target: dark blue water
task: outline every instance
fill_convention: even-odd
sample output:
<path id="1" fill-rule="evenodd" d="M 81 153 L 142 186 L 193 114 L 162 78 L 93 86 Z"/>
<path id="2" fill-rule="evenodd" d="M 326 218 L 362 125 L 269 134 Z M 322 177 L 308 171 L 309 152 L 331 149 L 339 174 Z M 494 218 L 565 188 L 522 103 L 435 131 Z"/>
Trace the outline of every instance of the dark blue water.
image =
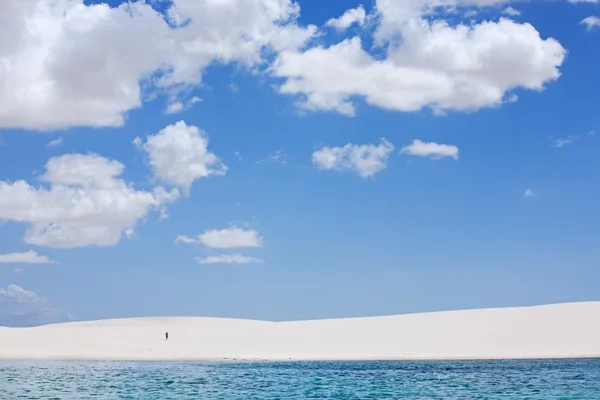
<path id="1" fill-rule="evenodd" d="M 444 361 L 360 362 L 212 363 L 105 362 L 37 361 L 0 361 L 0 399 L 181 399 L 199 398 L 208 399 L 456 399 L 600 399 L 600 360 L 538 360 L 534 361 Z"/>

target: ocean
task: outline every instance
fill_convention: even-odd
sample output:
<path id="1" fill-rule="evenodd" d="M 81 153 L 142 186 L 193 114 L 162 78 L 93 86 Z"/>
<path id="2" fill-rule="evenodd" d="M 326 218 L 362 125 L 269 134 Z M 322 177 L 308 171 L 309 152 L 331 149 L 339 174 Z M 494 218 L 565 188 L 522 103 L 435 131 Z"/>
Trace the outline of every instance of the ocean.
<path id="1" fill-rule="evenodd" d="M 455 361 L 309 362 L 223 362 L 219 363 L 173 362 L 22 361 L 0 361 L 0 398 L 9 400 L 24 399 L 300 399 L 567 399 L 600 399 L 600 359 L 584 360 Z"/>

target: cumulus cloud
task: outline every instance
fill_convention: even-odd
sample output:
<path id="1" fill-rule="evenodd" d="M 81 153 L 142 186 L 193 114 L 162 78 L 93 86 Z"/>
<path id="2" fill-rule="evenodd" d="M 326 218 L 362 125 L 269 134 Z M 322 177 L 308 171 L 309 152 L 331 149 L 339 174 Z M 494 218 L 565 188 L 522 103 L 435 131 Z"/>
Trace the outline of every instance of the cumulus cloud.
<path id="1" fill-rule="evenodd" d="M 162 182 L 182 188 L 185 193 L 189 193 L 190 187 L 195 180 L 207 177 L 211 175 L 225 175 L 227 168 L 216 155 L 208 151 L 208 135 L 195 126 L 189 126 L 183 121 L 167 126 L 155 135 L 148 136 L 145 142 L 140 138 L 134 139 L 134 144 L 147 152 L 150 164 L 154 172 L 155 177 Z"/>
<path id="2" fill-rule="evenodd" d="M 176 242 L 188 244 L 198 243 L 207 247 L 223 249 L 230 248 L 255 247 L 261 247 L 263 239 L 256 230 L 250 229 L 242 229 L 234 226 L 234 227 L 218 230 L 209 230 L 195 237 L 191 237 L 184 235 L 180 235 L 176 238 Z"/>
<path id="3" fill-rule="evenodd" d="M 50 159 L 46 164 L 46 172 L 41 178 L 49 187 L 35 187 L 23 180 L 14 182 L 0 181 L 0 219 L 28 224 L 24 239 L 26 243 L 41 246 L 57 248 L 69 248 L 93 245 L 102 246 L 109 246 L 117 244 L 125 231 L 131 229 L 152 210 L 162 211 L 170 202 L 176 201 L 179 194 L 177 190 L 167 191 L 161 187 L 156 187 L 152 192 L 135 190 L 131 185 L 119 178 L 125 167 L 117 161 L 108 159 L 95 154 L 69 154 Z"/>
<path id="4" fill-rule="evenodd" d="M 428 157 L 437 160 L 445 157 L 449 157 L 458 160 L 459 158 L 459 150 L 457 146 L 444 144 L 440 144 L 433 142 L 425 142 L 418 140 L 414 140 L 411 144 L 406 146 L 401 149 L 401 153 L 416 156 Z"/>
<path id="5" fill-rule="evenodd" d="M 86 4 L 81 0 L 3 0 L 0 11 L 0 23 L 3 28 L 0 49 L 0 127 L 47 130 L 79 126 L 122 126 L 128 111 L 142 106 L 142 100 L 162 93 L 168 97 L 167 114 L 183 111 L 194 102 L 186 98 L 192 88 L 202 84 L 203 71 L 208 65 L 233 63 L 252 69 L 263 68 L 274 53 L 279 55 L 269 70 L 273 76 L 284 79 L 279 92 L 298 96 L 300 106 L 308 110 L 322 110 L 354 115 L 356 98 L 362 98 L 370 105 L 396 111 L 412 112 L 427 107 L 437 110 L 469 111 L 500 105 L 512 89 L 542 90 L 546 84 L 559 78 L 566 50 L 553 38 L 543 39 L 532 25 L 504 19 L 467 25 L 451 25 L 443 20 L 445 10 L 506 5 L 509 0 L 376 0 L 374 11 L 369 17 L 362 6 L 347 10 L 341 17 L 328 20 L 325 25 L 343 29 L 373 16 L 375 45 L 384 50 L 384 57 L 375 58 L 363 49 L 360 38 L 355 37 L 327 47 L 305 48 L 317 32 L 316 26 L 299 26 L 300 7 L 291 0 L 175 0 L 164 2 L 166 10 L 159 12 L 152 7 L 153 2 L 132 1 L 113 8 L 105 4 Z M 596 17 L 587 17 L 585 23 L 592 28 Z M 504 10 L 512 15 L 517 11 L 509 7 Z M 592 2 L 596 0 L 570 0 Z"/>
<path id="6" fill-rule="evenodd" d="M 236 254 L 229 255 L 223 254 L 223 255 L 203 257 L 197 257 L 196 260 L 201 264 L 214 264 L 218 263 L 225 264 L 238 264 L 259 263 L 263 262 L 260 259 L 253 257 Z"/>
<path id="7" fill-rule="evenodd" d="M 49 300 L 36 294 L 32 291 L 25 290 L 19 286 L 12 284 L 5 289 L 0 288 L 0 326 L 22 327 L 72 321 L 73 317 L 69 314 L 60 311 L 53 306 Z"/>
<path id="8" fill-rule="evenodd" d="M 344 30 L 348 28 L 355 23 L 359 25 L 363 25 L 365 21 L 366 17 L 366 13 L 364 8 L 361 4 L 357 8 L 351 9 L 346 10 L 343 15 L 337 18 L 332 18 L 327 21 L 325 25 L 328 26 L 333 27 L 339 30 Z"/>
<path id="9" fill-rule="evenodd" d="M 299 96 L 298 105 L 305 110 L 332 111 L 349 116 L 355 115 L 356 99 L 361 97 L 370 105 L 394 111 L 413 112 L 427 107 L 439 112 L 448 111 L 471 111 L 500 105 L 517 88 L 542 91 L 547 83 L 558 79 L 566 51 L 554 38 L 541 38 L 539 32 L 530 24 L 516 22 L 506 18 L 469 25 L 460 24 L 453 26 L 441 19 L 425 19 L 421 2 L 377 0 L 378 26 L 375 35 L 376 43 L 385 50 L 385 58 L 375 58 L 365 50 L 360 37 L 354 37 L 328 47 L 318 46 L 303 51 L 285 50 L 278 57 L 272 67 L 272 74 L 284 80 L 278 88 L 280 93 Z"/>
<path id="10" fill-rule="evenodd" d="M 594 29 L 600 28 L 600 18 L 592 15 L 587 17 L 580 22 L 580 24 L 585 25 L 587 30 L 590 31 Z"/>
<path id="11" fill-rule="evenodd" d="M 163 15 L 153 9 L 150 2 L 138 1 L 124 2 L 116 8 L 105 4 L 85 4 L 83 0 L 48 1 L 44 0 L 2 0 L 0 7 L 0 25 L 2 29 L 0 42 L 0 127 L 46 130 L 80 126 L 122 126 L 128 111 L 142 106 L 143 90 L 168 93 L 171 98 L 187 92 L 189 88 L 201 84 L 203 69 L 213 63 L 234 63 L 252 68 L 262 64 L 266 52 L 300 48 L 317 31 L 315 26 L 301 27 L 296 23 L 300 8 L 290 0 L 231 0 L 218 2 L 211 0 L 173 0 Z"/>
<path id="12" fill-rule="evenodd" d="M 314 152 L 312 158 L 313 164 L 319 169 L 324 170 L 351 171 L 355 172 L 363 178 L 371 177 L 383 170 L 387 167 L 387 161 L 395 146 L 384 139 L 381 139 L 380 145 L 369 144 L 363 145 L 357 145 L 349 143 L 342 147 L 324 147 Z"/>
<path id="13" fill-rule="evenodd" d="M 36 252 L 31 250 L 23 253 L 18 253 L 0 254 L 0 263 L 4 263 L 13 264 L 17 263 L 36 264 L 52 264 L 57 263 L 46 256 L 40 255 Z"/>
<path id="14" fill-rule="evenodd" d="M 527 197 L 532 197 L 536 195 L 537 194 L 534 190 L 530 189 L 526 189 L 524 193 L 524 196 Z"/>

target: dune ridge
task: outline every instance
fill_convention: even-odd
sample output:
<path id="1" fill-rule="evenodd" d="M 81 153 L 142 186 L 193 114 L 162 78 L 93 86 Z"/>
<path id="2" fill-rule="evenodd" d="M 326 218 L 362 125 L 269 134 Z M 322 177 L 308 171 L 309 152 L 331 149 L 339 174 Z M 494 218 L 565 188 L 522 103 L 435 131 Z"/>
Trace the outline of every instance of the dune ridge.
<path id="1" fill-rule="evenodd" d="M 182 360 L 190 361 L 213 360 L 334 360 L 469 359 L 570 358 L 600 358 L 600 302 L 581 302 L 528 307 L 483 309 L 397 315 L 393 316 L 283 322 L 195 317 L 168 317 L 121 319 L 66 323 L 29 328 L 14 328 L 0 327 L 0 359 L 142 360 Z M 164 338 L 165 331 L 169 331 L 169 341 Z"/>

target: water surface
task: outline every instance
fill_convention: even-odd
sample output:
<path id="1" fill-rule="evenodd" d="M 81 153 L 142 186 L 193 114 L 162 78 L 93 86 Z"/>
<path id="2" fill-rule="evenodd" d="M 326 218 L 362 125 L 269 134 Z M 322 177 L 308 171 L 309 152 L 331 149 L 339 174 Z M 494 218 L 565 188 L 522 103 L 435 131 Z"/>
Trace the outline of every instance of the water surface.
<path id="1" fill-rule="evenodd" d="M 69 361 L 0 361 L 0 399 L 188 399 L 192 398 L 221 399 L 495 399 L 600 399 L 600 360 L 541 360 L 495 361 L 304 362 L 212 363 L 117 362 Z"/>

